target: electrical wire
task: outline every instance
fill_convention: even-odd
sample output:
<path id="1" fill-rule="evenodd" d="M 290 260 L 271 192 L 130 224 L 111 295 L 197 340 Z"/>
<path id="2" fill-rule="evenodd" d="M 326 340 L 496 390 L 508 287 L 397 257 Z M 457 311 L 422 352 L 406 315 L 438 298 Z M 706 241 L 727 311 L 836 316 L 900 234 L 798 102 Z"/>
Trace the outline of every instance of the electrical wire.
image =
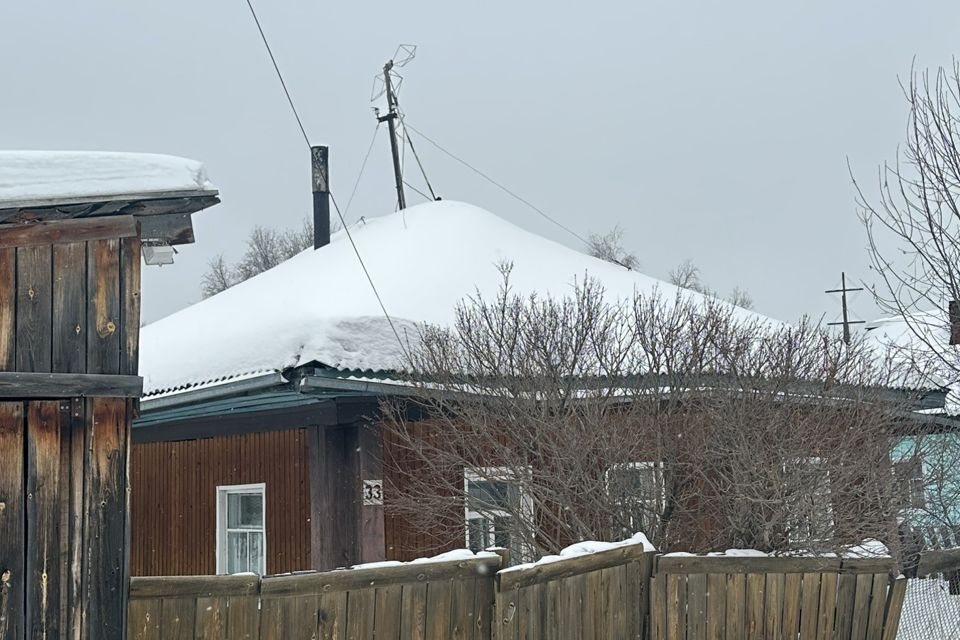
<path id="1" fill-rule="evenodd" d="M 430 200 L 437 200 L 436 195 L 428 178 L 422 163 L 407 130 L 406 126 L 403 126 L 403 132 L 412 152 L 423 177 L 426 185 L 431 195 Z M 403 125 L 404 121 L 404 117 L 401 113 L 401 124 Z"/>
<path id="2" fill-rule="evenodd" d="M 328 193 L 357 259 L 376 298 L 382 312 L 388 323 L 407 362 L 410 362 L 410 357 L 405 344 L 384 304 L 379 292 L 369 272 L 342 214 L 332 191 Z M 309 139 L 284 80 L 281 72 L 250 0 L 245 0 L 250 10 L 284 91 L 291 109 L 308 148 L 311 147 Z M 372 150 L 373 142 L 370 147 Z"/>
<path id="3" fill-rule="evenodd" d="M 409 188 L 424 198 L 429 202 L 435 200 L 435 198 L 432 198 L 406 181 L 407 180 L 402 180 L 402 182 L 405 186 Z"/>
<path id="4" fill-rule="evenodd" d="M 370 286 L 375 296 L 383 314 L 387 321 L 407 361 L 410 362 L 410 358 L 405 345 L 394 323 L 392 318 L 388 312 L 375 284 L 363 260 L 358 248 L 346 223 L 334 196 L 331 191 L 330 197 L 345 232 Z"/>
<path id="5" fill-rule="evenodd" d="M 446 149 L 412 125 L 405 123 L 405 127 L 408 127 L 418 135 L 442 152 L 459 163 L 468 168 L 498 188 L 527 206 L 536 212 L 541 216 L 580 241 L 589 246 L 590 242 L 582 236 L 560 222 L 532 203 L 498 182 L 488 175 Z"/>
<path id="6" fill-rule="evenodd" d="M 380 127 L 380 122 L 377 122 L 371 141 L 364 158 L 350 196 L 344 209 L 344 217 L 348 214 L 353 200 L 355 196 L 369 158 L 373 149 Z"/>
<path id="7" fill-rule="evenodd" d="M 270 47 L 253 6 L 251 0 L 246 0 L 248 6 L 261 36 L 262 40 L 269 55 L 295 118 L 308 147 L 311 146 L 309 139 L 286 84 L 273 53 Z"/>

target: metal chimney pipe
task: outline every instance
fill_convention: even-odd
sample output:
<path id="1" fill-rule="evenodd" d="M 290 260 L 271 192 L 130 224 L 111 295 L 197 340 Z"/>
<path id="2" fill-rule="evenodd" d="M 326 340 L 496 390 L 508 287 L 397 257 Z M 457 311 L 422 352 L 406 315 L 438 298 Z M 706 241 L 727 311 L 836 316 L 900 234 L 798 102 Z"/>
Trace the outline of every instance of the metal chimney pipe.
<path id="1" fill-rule="evenodd" d="M 330 216 L 328 150 L 328 146 L 311 146 L 312 179 L 314 239 L 314 250 L 330 243 Z"/>

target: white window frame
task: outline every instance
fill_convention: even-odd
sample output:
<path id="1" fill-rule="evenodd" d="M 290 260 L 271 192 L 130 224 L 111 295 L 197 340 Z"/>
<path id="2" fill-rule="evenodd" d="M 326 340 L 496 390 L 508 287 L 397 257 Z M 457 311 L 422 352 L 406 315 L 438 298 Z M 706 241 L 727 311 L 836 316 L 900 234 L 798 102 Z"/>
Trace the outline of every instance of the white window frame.
<path id="1" fill-rule="evenodd" d="M 229 485 L 218 485 L 216 499 L 216 562 L 217 574 L 221 575 L 226 573 L 227 567 L 227 495 L 237 493 L 260 493 L 262 497 L 262 520 L 263 524 L 262 535 L 262 545 L 263 561 L 261 569 L 261 575 L 266 575 L 267 551 L 266 483 L 253 483 L 251 484 Z"/>
<path id="2" fill-rule="evenodd" d="M 532 468 L 528 466 L 520 469 L 502 466 L 498 467 L 478 467 L 476 471 L 468 468 L 464 468 L 464 491 L 465 539 L 466 547 L 470 549 L 470 521 L 474 519 L 486 519 L 489 515 L 498 516 L 515 517 L 506 511 L 493 511 L 478 512 L 470 509 L 469 500 L 469 485 L 471 481 L 477 482 L 490 481 L 508 481 L 517 483 L 520 503 L 521 518 L 531 530 L 535 530 L 534 504 L 533 499 L 526 484 L 522 479 L 532 477 Z M 521 539 L 515 543 L 518 548 L 525 544 Z M 525 558 L 515 558 L 516 561 L 525 561 Z M 520 549 L 526 556 L 525 550 Z"/>
<path id="3" fill-rule="evenodd" d="M 606 493 L 616 504 L 622 505 L 621 497 L 617 496 L 611 496 L 610 487 L 610 475 L 611 471 L 623 469 L 639 469 L 654 468 L 654 473 L 655 481 L 659 486 L 659 495 L 653 498 L 657 503 L 650 505 L 650 501 L 646 499 L 642 500 L 645 507 L 652 513 L 659 513 L 666 501 L 666 489 L 663 474 L 663 463 L 656 461 L 636 461 L 611 464 L 604 472 L 604 480 Z M 637 532 L 632 530 L 631 535 Z"/>

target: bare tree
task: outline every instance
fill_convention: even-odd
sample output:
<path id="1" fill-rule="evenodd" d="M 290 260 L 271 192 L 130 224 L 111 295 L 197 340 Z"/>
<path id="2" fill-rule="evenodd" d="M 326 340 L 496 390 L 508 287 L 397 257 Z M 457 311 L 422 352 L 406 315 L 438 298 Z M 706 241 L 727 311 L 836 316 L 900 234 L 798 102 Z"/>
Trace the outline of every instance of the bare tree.
<path id="1" fill-rule="evenodd" d="M 703 283 L 701 279 L 700 269 L 690 259 L 686 259 L 669 273 L 669 281 L 676 286 L 695 291 L 707 295 L 713 294 Z"/>
<path id="2" fill-rule="evenodd" d="M 700 269 L 690 259 L 686 259 L 669 273 L 669 281 L 676 286 L 698 292 L 707 296 L 717 296 L 715 292 L 702 281 Z M 736 306 L 746 309 L 753 309 L 754 304 L 752 296 L 744 289 L 736 286 L 726 300 Z"/>
<path id="3" fill-rule="evenodd" d="M 638 296 L 628 303 L 610 304 L 595 281 L 582 282 L 568 298 L 521 297 L 511 293 L 507 268 L 504 287 L 494 300 L 476 296 L 459 307 L 452 328 L 429 327 L 412 353 L 410 370 L 420 372 L 406 401 L 386 403 L 388 511 L 442 542 L 462 539 L 466 512 L 468 541 L 477 548 L 496 543 L 512 547 L 520 559 L 549 554 L 576 540 L 617 538 L 641 529 L 662 549 L 702 551 L 745 546 L 767 551 L 832 550 L 871 536 L 892 541 L 894 484 L 888 460 L 893 430 L 899 416 L 878 390 L 888 375 L 859 343 L 844 348 L 806 320 L 797 327 L 774 326 L 717 301 L 683 294 Z"/>
<path id="4" fill-rule="evenodd" d="M 623 246 L 623 231 L 618 225 L 604 235 L 590 234 L 588 241 L 588 252 L 591 256 L 617 264 L 631 270 L 635 270 L 639 265 L 639 261 L 636 255 L 626 250 Z"/>
<path id="5" fill-rule="evenodd" d="M 208 262 L 208 267 L 201 280 L 201 289 L 204 297 L 209 297 L 272 268 L 313 246 L 313 225 L 311 219 L 304 219 L 300 229 L 282 230 L 267 227 L 255 226 L 248 237 L 246 250 L 236 265 L 230 266 L 220 254 Z M 335 226 L 331 231 L 337 231 Z"/>
<path id="6" fill-rule="evenodd" d="M 204 298 L 214 295 L 232 286 L 236 283 L 236 276 L 233 270 L 227 263 L 223 255 L 219 254 L 208 262 L 208 267 L 201 279 L 201 290 Z"/>
<path id="7" fill-rule="evenodd" d="M 732 304 L 741 308 L 747 309 L 749 310 L 754 308 L 754 302 L 752 297 L 747 290 L 735 286 L 727 300 Z"/>
<path id="8" fill-rule="evenodd" d="M 906 144 L 893 163 L 881 165 L 878 172 L 878 194 L 869 197 L 854 177 L 861 217 L 867 232 L 872 269 L 880 283 L 872 289 L 877 303 L 884 311 L 903 317 L 913 337 L 922 347 L 921 362 L 916 373 L 935 382 L 953 378 L 960 372 L 960 362 L 954 350 L 946 348 L 949 341 L 948 304 L 960 300 L 960 166 L 960 68 L 955 61 L 952 68 L 920 73 L 912 70 L 908 84 L 903 87 L 909 110 Z"/>

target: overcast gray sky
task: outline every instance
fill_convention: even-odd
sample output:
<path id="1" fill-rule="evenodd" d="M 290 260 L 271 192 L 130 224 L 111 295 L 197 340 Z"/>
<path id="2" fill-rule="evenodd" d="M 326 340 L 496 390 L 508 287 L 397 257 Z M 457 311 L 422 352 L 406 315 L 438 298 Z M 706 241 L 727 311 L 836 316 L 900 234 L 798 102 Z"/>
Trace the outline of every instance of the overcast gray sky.
<path id="1" fill-rule="evenodd" d="M 686 257 L 700 265 L 706 282 L 723 293 L 738 285 L 752 293 L 758 311 L 789 321 L 804 313 L 834 319 L 840 307 L 822 291 L 839 283 L 840 270 L 866 279 L 865 239 L 857 218 L 845 158 L 868 182 L 879 162 L 892 157 L 905 134 L 906 108 L 898 84 L 916 55 L 919 67 L 949 64 L 956 51 L 960 3 L 876 0 L 780 2 L 449 2 L 392 3 L 261 0 L 254 2 L 312 142 L 330 144 L 333 191 L 344 205 L 375 127 L 369 99 L 373 76 L 401 42 L 419 44 L 418 58 L 403 70 L 402 105 L 411 123 L 583 235 L 621 224 L 627 244 L 649 275 L 661 277 Z M 208 259 L 219 252 L 236 259 L 254 224 L 296 226 L 311 211 L 307 153 L 244 0 L 170 0 L 134 3 L 87 0 L 81 3 L 7 2 L 0 7 L 0 146 L 10 149 L 90 149 L 170 153 L 204 161 L 224 203 L 194 217 L 198 243 L 183 248 L 174 266 L 144 272 L 144 319 L 149 322 L 200 299 L 198 281 Z M 418 144 L 429 174 L 440 195 L 484 206 L 517 225 L 580 249 L 578 241 L 423 143 Z M 382 215 L 394 207 L 387 141 L 382 132 L 348 217 Z M 862 293 L 853 310 L 868 319 L 877 312 Z M 313 295 L 322 295 L 323 280 L 336 274 L 317 274 Z"/>

